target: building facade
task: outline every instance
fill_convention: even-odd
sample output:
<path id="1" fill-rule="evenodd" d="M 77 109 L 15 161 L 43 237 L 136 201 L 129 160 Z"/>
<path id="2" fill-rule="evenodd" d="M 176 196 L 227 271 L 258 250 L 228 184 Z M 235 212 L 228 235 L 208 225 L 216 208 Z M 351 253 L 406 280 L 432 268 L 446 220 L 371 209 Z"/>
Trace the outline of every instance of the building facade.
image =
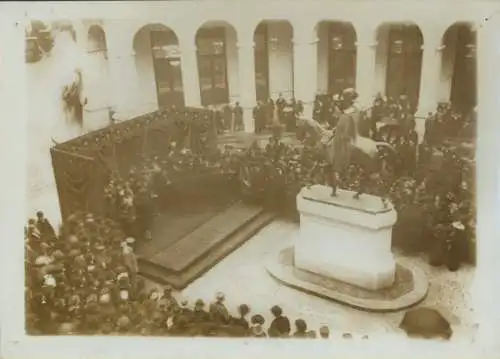
<path id="1" fill-rule="evenodd" d="M 476 64 L 477 32 L 485 18 L 492 10 L 481 4 L 457 1 L 451 8 L 449 2 L 420 2 L 402 1 L 397 3 L 324 1 L 313 2 L 295 1 L 264 2 L 207 0 L 203 1 L 151 2 L 92 5 L 86 10 L 77 12 L 67 3 L 57 12 L 58 17 L 71 24 L 77 44 L 85 54 L 84 85 L 88 102 L 85 109 L 84 121 L 90 129 L 101 127 L 108 122 L 110 108 L 123 120 L 170 105 L 205 106 L 239 102 L 245 110 L 245 131 L 254 131 L 250 112 L 256 103 L 279 95 L 304 101 L 305 115 L 310 116 L 316 94 L 336 93 L 346 87 L 356 87 L 361 106 L 369 106 L 377 94 L 395 97 L 404 94 L 410 98 L 421 118 L 434 111 L 438 102 L 450 102 L 467 110 L 477 105 Z M 27 19 L 51 22 L 53 14 L 34 11 Z"/>

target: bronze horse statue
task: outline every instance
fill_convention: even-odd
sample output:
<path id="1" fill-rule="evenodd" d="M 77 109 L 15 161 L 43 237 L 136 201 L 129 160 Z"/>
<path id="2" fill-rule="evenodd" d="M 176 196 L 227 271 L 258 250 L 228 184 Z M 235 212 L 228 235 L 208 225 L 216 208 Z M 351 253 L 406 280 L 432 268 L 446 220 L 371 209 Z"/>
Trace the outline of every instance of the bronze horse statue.
<path id="1" fill-rule="evenodd" d="M 330 129 L 322 125 L 313 119 L 299 118 L 297 122 L 297 138 L 305 140 L 306 135 L 311 144 L 317 148 L 320 159 L 313 167 L 309 174 L 311 178 L 319 166 L 319 161 L 324 160 L 328 163 L 327 172 L 328 184 L 332 189 L 332 196 L 336 196 L 337 185 L 341 175 L 346 175 L 346 171 L 340 170 L 335 164 L 339 159 L 343 162 L 347 162 L 343 168 L 348 168 L 350 164 L 357 164 L 360 168 L 362 173 L 357 191 L 353 198 L 358 199 L 366 190 L 366 186 L 369 180 L 383 180 L 384 173 L 387 173 L 388 165 L 384 151 L 389 150 L 389 153 L 395 153 L 395 149 L 386 142 L 380 142 L 364 137 L 360 136 L 357 130 L 357 125 L 353 120 L 350 138 L 346 142 L 347 151 L 338 151 L 336 144 L 337 136 L 341 136 L 341 130 L 337 127 Z M 386 193 L 380 193 L 384 209 L 387 205 Z"/>

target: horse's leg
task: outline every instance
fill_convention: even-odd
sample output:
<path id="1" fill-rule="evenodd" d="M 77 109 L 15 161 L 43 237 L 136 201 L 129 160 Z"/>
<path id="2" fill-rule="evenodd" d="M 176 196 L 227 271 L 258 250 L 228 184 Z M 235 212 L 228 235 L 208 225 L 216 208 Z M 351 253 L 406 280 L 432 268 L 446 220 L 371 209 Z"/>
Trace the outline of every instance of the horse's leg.
<path id="1" fill-rule="evenodd" d="M 328 174 L 329 184 L 332 190 L 331 195 L 333 197 L 337 196 L 337 188 L 338 176 L 339 174 L 334 170 L 333 166 L 330 166 L 328 169 Z"/>
<path id="2" fill-rule="evenodd" d="M 313 166 L 313 167 L 310 171 L 308 175 L 307 183 L 308 181 L 308 183 L 306 187 L 309 189 L 314 183 L 314 179 L 313 179 L 317 171 L 318 166 L 318 162 L 316 162 Z"/>
<path id="3" fill-rule="evenodd" d="M 362 194 L 365 193 L 367 178 L 368 177 L 365 171 L 363 170 L 361 170 L 361 175 L 357 192 L 354 194 L 353 198 L 355 199 L 359 199 Z"/>
<path id="4" fill-rule="evenodd" d="M 388 206 L 388 201 L 385 195 L 383 195 L 379 198 L 381 198 L 381 201 L 384 209 L 386 209 Z"/>

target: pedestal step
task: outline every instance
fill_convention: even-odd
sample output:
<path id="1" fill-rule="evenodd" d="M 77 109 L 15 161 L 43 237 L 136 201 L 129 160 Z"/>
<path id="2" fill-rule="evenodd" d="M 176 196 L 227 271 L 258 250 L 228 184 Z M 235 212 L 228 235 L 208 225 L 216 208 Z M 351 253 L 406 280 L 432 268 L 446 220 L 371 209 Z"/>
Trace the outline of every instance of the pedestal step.
<path id="1" fill-rule="evenodd" d="M 143 275 L 159 282 L 169 284 L 178 289 L 182 289 L 199 277 L 246 241 L 252 237 L 261 229 L 273 220 L 275 215 L 265 211 L 259 207 L 249 206 L 242 203 L 237 203 L 214 217 L 171 246 L 149 258 L 139 258 L 140 271 Z"/>
<path id="2" fill-rule="evenodd" d="M 342 303 L 357 309 L 375 312 L 389 312 L 405 309 L 418 303 L 425 298 L 428 288 L 428 282 L 424 272 L 419 268 L 410 266 L 403 262 L 396 265 L 394 284 L 390 287 L 378 290 L 368 290 L 346 282 L 298 268 L 294 262 L 294 247 L 289 247 L 269 258 L 266 268 L 270 275 L 283 284 L 298 290 L 330 300 Z"/>

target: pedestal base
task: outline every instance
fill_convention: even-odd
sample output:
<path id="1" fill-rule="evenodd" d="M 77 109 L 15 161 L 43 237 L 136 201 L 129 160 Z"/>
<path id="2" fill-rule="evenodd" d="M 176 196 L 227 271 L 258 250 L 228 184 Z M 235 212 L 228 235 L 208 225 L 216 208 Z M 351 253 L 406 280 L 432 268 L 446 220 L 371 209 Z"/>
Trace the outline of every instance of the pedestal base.
<path id="1" fill-rule="evenodd" d="M 353 199 L 354 192 L 339 189 L 337 197 L 330 197 L 330 187 L 317 185 L 310 188 L 305 188 L 297 195 L 297 205 L 300 215 L 300 232 L 295 241 L 294 259 L 295 267 L 327 277 L 331 277 L 367 289 L 374 290 L 389 287 L 394 283 L 396 265 L 391 250 L 391 243 L 392 227 L 396 221 L 397 216 L 392 204 L 384 207 L 380 198 L 364 194 L 359 200 Z"/>
<path id="2" fill-rule="evenodd" d="M 301 270 L 294 265 L 294 247 L 283 249 L 280 253 L 271 256 L 267 263 L 266 269 L 271 276 L 283 284 L 298 290 L 327 299 L 342 303 L 357 309 L 375 312 L 386 312 L 402 310 L 420 302 L 425 298 L 428 288 L 428 282 L 424 272 L 420 268 L 411 266 L 403 262 L 396 264 L 395 279 L 391 287 L 375 291 L 366 289 L 332 278 L 325 277 L 308 271 Z"/>

